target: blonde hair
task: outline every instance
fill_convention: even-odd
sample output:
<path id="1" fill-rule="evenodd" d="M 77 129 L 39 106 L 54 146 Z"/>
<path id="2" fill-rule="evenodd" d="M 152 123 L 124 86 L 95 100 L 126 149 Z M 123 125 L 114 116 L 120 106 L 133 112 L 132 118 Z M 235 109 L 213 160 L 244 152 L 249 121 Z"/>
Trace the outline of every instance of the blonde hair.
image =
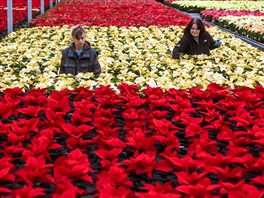
<path id="1" fill-rule="evenodd" d="M 85 35 L 85 29 L 80 25 L 75 25 L 77 26 L 73 26 L 71 30 L 71 37 L 74 38 L 78 39 L 82 36 L 83 32 Z"/>

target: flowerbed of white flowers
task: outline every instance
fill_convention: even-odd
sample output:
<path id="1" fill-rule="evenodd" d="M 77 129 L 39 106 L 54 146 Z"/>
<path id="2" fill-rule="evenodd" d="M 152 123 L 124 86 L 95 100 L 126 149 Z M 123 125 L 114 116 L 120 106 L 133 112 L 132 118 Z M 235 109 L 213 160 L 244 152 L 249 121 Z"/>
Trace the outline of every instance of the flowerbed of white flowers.
<path id="1" fill-rule="evenodd" d="M 175 1 L 171 3 L 175 8 L 189 12 L 196 12 L 201 14 L 202 18 L 211 21 L 215 21 L 216 24 L 220 26 L 231 30 L 235 32 L 248 37 L 256 41 L 264 43 L 264 21 L 263 17 L 264 13 L 264 1 Z M 219 15 L 226 15 L 224 16 L 219 18 Z M 238 16 L 232 16 L 234 15 L 240 15 Z"/>
<path id="2" fill-rule="evenodd" d="M 248 36 L 254 39 L 255 40 L 262 42 L 264 42 L 264 16 L 226 16 L 224 17 L 220 17 L 217 21 L 216 23 L 224 27 L 227 27 L 243 35 Z"/>
<path id="3" fill-rule="evenodd" d="M 185 1 L 173 1 L 172 4 L 173 5 L 186 10 L 187 11 L 191 8 L 195 8 L 204 10 L 205 9 L 210 9 L 229 10 L 258 10 L 264 12 L 264 1 L 189 1 L 191 0 L 187 1 L 183 0 Z"/>
<path id="4" fill-rule="evenodd" d="M 58 90 L 65 88 L 71 89 L 77 87 L 91 86 L 91 88 L 95 88 L 100 84 L 106 85 L 110 84 L 114 88 L 123 82 L 128 83 L 135 83 L 141 86 L 149 85 L 153 87 L 159 86 L 163 89 L 173 88 L 182 89 L 199 86 L 205 87 L 211 83 L 215 83 L 232 86 L 246 86 L 253 87 L 259 84 L 264 85 L 264 52 L 254 48 L 230 34 L 222 32 L 218 28 L 214 27 L 206 28 L 215 39 L 220 39 L 224 42 L 221 47 L 211 51 L 211 56 L 199 55 L 191 56 L 185 55 L 179 60 L 175 60 L 171 58 L 171 51 L 182 35 L 184 27 L 178 27 L 174 26 L 158 28 L 153 26 L 149 27 L 132 27 L 124 28 L 111 26 L 109 27 L 85 27 L 87 31 L 87 39 L 99 52 L 99 60 L 102 66 L 102 73 L 98 79 L 94 79 L 92 74 L 88 73 L 83 74 L 81 73 L 76 76 L 62 74 L 58 75 L 58 71 L 61 57 L 61 50 L 70 44 L 70 27 L 64 26 L 62 27 L 44 27 L 38 28 L 22 29 L 9 35 L 4 41 L 0 43 L 0 68 L 1 89 L 16 87 L 20 87 L 26 90 L 33 88 L 43 88 L 47 87 Z"/>

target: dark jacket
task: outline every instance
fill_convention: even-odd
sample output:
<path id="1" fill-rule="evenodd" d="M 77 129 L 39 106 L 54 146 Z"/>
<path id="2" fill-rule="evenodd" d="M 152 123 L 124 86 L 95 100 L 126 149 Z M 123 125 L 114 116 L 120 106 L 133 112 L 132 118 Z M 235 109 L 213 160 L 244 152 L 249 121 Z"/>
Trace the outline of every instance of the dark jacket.
<path id="1" fill-rule="evenodd" d="M 215 46 L 215 42 L 211 35 L 206 31 L 202 32 L 204 33 L 200 33 L 199 38 L 199 42 L 196 41 L 190 33 L 185 33 L 183 37 L 180 40 L 174 48 L 172 53 L 172 57 L 175 59 L 179 59 L 180 57 L 180 53 L 191 55 L 195 55 L 204 54 L 210 55 L 210 50 L 217 48 L 217 46 Z"/>
<path id="2" fill-rule="evenodd" d="M 83 50 L 79 58 L 75 50 L 74 43 L 73 43 L 67 48 L 62 51 L 62 56 L 60 69 L 60 73 L 71 74 L 76 75 L 80 72 L 93 72 L 95 76 L 98 76 L 101 72 L 101 67 L 98 60 L 98 54 L 97 50 L 96 50 L 90 46 L 90 43 L 86 41 L 84 45 Z"/>

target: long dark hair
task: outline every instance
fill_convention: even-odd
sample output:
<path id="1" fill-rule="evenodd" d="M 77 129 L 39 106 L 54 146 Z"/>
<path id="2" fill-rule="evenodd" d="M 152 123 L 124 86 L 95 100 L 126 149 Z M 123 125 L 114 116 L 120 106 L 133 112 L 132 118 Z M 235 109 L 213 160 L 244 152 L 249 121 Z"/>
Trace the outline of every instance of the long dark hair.
<path id="1" fill-rule="evenodd" d="M 188 24 L 185 28 L 184 30 L 184 34 L 190 34 L 190 29 L 191 29 L 193 24 L 196 24 L 199 30 L 200 30 L 200 34 L 201 34 L 205 31 L 205 27 L 202 21 L 203 20 L 201 20 L 198 18 L 193 18 Z"/>

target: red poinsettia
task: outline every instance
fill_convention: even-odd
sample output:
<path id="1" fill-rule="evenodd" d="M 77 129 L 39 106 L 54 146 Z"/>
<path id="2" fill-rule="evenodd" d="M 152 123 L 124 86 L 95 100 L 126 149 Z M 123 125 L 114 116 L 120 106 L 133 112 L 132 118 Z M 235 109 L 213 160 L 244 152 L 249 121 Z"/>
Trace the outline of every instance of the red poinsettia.
<path id="1" fill-rule="evenodd" d="M 29 106 L 25 108 L 18 109 L 18 112 L 22 113 L 26 115 L 31 115 L 29 116 L 37 117 L 39 113 L 39 112 L 43 111 L 43 108 L 36 106 Z"/>
<path id="2" fill-rule="evenodd" d="M 54 163 L 54 177 L 56 181 L 60 181 L 61 179 L 65 177 L 69 179 L 70 181 L 83 180 L 88 182 L 92 182 L 92 178 L 87 174 L 92 171 L 87 155 L 83 154 L 80 150 L 81 149 L 76 149 L 72 151 L 66 156 L 63 156 L 56 159 Z"/>
<path id="3" fill-rule="evenodd" d="M 121 140 L 117 137 L 112 137 L 108 139 L 105 139 L 99 136 L 99 135 L 94 138 L 93 138 L 92 142 L 98 145 L 100 147 L 98 148 L 104 149 L 121 148 L 125 148 L 127 146 L 125 142 Z"/>
<path id="4" fill-rule="evenodd" d="M 157 163 L 155 167 L 158 170 L 163 171 L 165 172 L 173 170 L 182 170 L 187 171 L 190 169 L 197 169 L 202 167 L 206 164 L 202 161 L 192 159 L 188 154 L 186 157 L 182 158 L 180 158 L 176 152 L 171 153 L 171 154 L 167 152 L 168 153 L 161 154 L 162 157 L 164 157 L 164 159 L 159 160 Z"/>
<path id="5" fill-rule="evenodd" d="M 90 4 L 89 2 L 83 1 L 82 3 L 74 4 L 74 2 L 69 2 L 60 4 L 56 9 L 51 10 L 44 16 L 39 17 L 35 20 L 32 21 L 32 24 L 38 26 L 56 26 L 80 24 L 88 26 L 116 26 L 120 27 L 124 26 L 128 27 L 129 26 L 156 26 L 161 27 L 175 25 L 180 26 L 184 26 L 189 22 L 190 18 L 188 15 L 182 14 L 173 9 L 153 1 L 145 3 L 139 2 L 136 4 L 131 4 L 131 2 L 118 2 L 117 4 L 113 3 L 105 5 L 101 2 L 101 3 Z M 88 13 L 86 12 L 85 7 L 89 7 Z"/>
<path id="6" fill-rule="evenodd" d="M 45 112 L 47 120 L 44 122 L 47 124 L 55 127 L 59 127 L 62 124 L 66 122 L 63 116 L 65 114 L 63 113 L 58 113 L 52 110 L 48 109 L 46 109 Z"/>
<path id="7" fill-rule="evenodd" d="M 117 128 L 114 128 L 106 126 L 102 126 L 98 129 L 97 130 L 98 134 L 100 134 L 101 138 L 108 140 L 112 139 L 113 138 L 117 138 L 118 136 L 118 134 L 119 128 L 115 127 Z M 105 120 L 107 119 L 103 119 L 101 120 Z M 98 127 L 97 123 L 96 126 Z M 109 120 L 108 118 L 107 120 Z"/>
<path id="8" fill-rule="evenodd" d="M 216 142 L 210 139 L 211 138 L 205 138 L 204 137 L 197 139 L 193 140 L 193 143 L 189 146 L 188 153 L 188 154 L 192 156 L 194 154 L 196 155 L 197 159 L 206 159 L 206 158 L 211 156 L 212 155 L 217 155 L 215 154 L 219 153 L 218 148 Z"/>
<path id="9" fill-rule="evenodd" d="M 63 97 L 58 100 L 53 98 L 49 98 L 48 101 L 47 106 L 47 110 L 53 111 L 54 112 L 59 115 L 64 115 L 69 112 L 71 108 L 70 106 L 68 97 Z"/>
<path id="10" fill-rule="evenodd" d="M 97 174 L 98 182 L 97 180 L 96 186 L 99 188 L 103 187 L 106 183 L 107 184 L 114 186 L 121 186 L 132 187 L 132 183 L 128 178 L 128 174 L 126 170 L 115 165 L 109 168 L 111 169 L 103 171 Z"/>
<path id="11" fill-rule="evenodd" d="M 177 198 L 181 198 L 182 196 L 182 194 L 176 191 L 172 186 L 170 183 L 171 182 L 166 182 L 166 183 L 162 185 L 158 182 L 154 185 L 148 184 L 144 184 L 144 187 L 141 188 L 145 190 L 148 192 L 139 192 L 135 193 L 137 197 L 142 198 L 151 198 L 155 197 L 164 198 L 172 198 L 170 197 Z"/>
<path id="12" fill-rule="evenodd" d="M 210 192 L 218 187 L 217 185 L 212 185 L 210 179 L 206 177 L 205 178 L 205 173 L 198 174 L 195 170 L 193 173 L 189 174 L 185 172 L 176 172 L 175 174 L 177 177 L 181 185 L 177 186 L 176 189 L 178 191 L 189 197 L 193 197 L 191 198 L 198 197 L 204 197 L 208 198 L 212 197 L 212 192 Z"/>
<path id="13" fill-rule="evenodd" d="M 33 138 L 31 144 L 29 144 L 27 150 L 24 151 L 22 155 L 22 159 L 26 160 L 29 156 L 40 157 L 38 156 L 43 157 L 49 160 L 50 160 L 49 150 L 54 149 L 61 148 L 63 147 L 59 144 L 55 143 L 54 138 L 52 137 L 48 137 L 44 135 L 41 136 L 37 138 Z"/>
<path id="14" fill-rule="evenodd" d="M 75 126 L 71 124 L 62 124 L 61 126 L 65 133 L 71 136 L 72 137 L 76 138 L 80 138 L 82 136 L 89 135 L 89 131 L 93 129 L 95 127 L 88 125 L 86 125 L 82 124 L 84 125 Z"/>
<path id="15" fill-rule="evenodd" d="M 92 122 L 93 120 L 93 115 L 92 110 L 94 110 L 96 109 L 96 105 L 92 102 L 88 100 L 82 99 L 82 101 L 80 101 L 74 102 L 75 111 L 73 113 L 71 117 L 71 120 L 73 124 L 82 124 L 88 122 Z"/>
<path id="16" fill-rule="evenodd" d="M 11 162 L 12 162 L 12 158 L 6 157 L 4 157 L 0 159 L 0 182 L 8 181 L 12 181 L 16 178 L 15 177 L 12 173 L 14 171 L 15 167 Z"/>
<path id="17" fill-rule="evenodd" d="M 144 153 L 143 153 L 139 155 L 129 159 L 130 160 L 127 160 L 123 161 L 123 164 L 128 165 L 127 172 L 133 172 L 137 174 L 141 174 L 145 173 L 150 177 L 152 177 L 152 172 L 154 168 L 156 163 L 155 156 L 150 156 Z"/>
<path id="18" fill-rule="evenodd" d="M 142 107 L 147 105 L 148 102 L 147 101 L 145 98 L 141 98 L 141 96 L 137 94 L 133 93 L 133 90 L 132 93 L 125 93 L 127 92 L 120 94 L 120 98 L 125 101 L 125 107 L 140 111 L 141 109 L 137 107 Z"/>
<path id="19" fill-rule="evenodd" d="M 196 118 L 190 117 L 190 113 L 183 112 L 183 113 L 179 115 L 175 115 L 172 119 L 172 120 L 180 122 L 182 124 L 189 126 L 191 124 L 200 125 L 203 120 L 203 118 Z M 195 132 L 191 130 L 190 129 L 190 134 L 187 134 L 187 136 L 191 136 L 194 135 Z"/>
<path id="20" fill-rule="evenodd" d="M 155 130 L 155 134 L 157 135 L 166 136 L 171 133 L 175 133 L 179 132 L 179 129 L 172 124 L 171 121 L 169 121 L 166 119 L 165 118 L 160 120 L 155 118 L 151 120 L 151 124 L 153 124 L 153 130 Z"/>
<path id="21" fill-rule="evenodd" d="M 170 104 L 169 105 L 172 110 L 174 110 L 176 116 L 180 115 L 184 112 L 189 113 L 194 111 L 194 109 L 191 104 L 191 103 L 188 99 L 187 91 L 186 90 L 182 90 L 170 89 L 165 92 L 165 97 Z"/>
<path id="22" fill-rule="evenodd" d="M 216 185 L 212 185 L 208 179 L 206 182 L 199 183 L 194 185 L 183 185 L 176 187 L 176 190 L 182 194 L 187 197 L 194 198 L 199 197 L 210 198 L 215 197 L 212 195 L 212 191 L 216 189 L 217 189 L 218 186 Z M 216 197 L 218 197 L 217 195 Z"/>
<path id="23" fill-rule="evenodd" d="M 225 195 L 225 194 L 229 197 L 233 198 L 237 197 L 242 198 L 247 198 L 249 194 L 250 195 L 254 195 L 254 197 L 262 197 L 263 193 L 264 192 L 257 189 L 257 188 L 251 185 L 245 184 L 244 181 L 240 181 L 240 182 L 234 184 L 232 183 L 226 182 L 222 182 L 218 185 L 222 187 L 221 188 L 220 191 L 219 191 L 221 195 Z"/>
<path id="24" fill-rule="evenodd" d="M 224 180 L 233 180 L 237 181 L 242 179 L 241 178 L 243 173 L 243 168 L 239 167 L 234 167 L 236 168 L 231 169 L 227 166 L 224 168 L 218 166 L 214 167 L 213 168 L 213 169 L 217 170 L 216 176 L 217 175 L 219 179 Z"/>
<path id="25" fill-rule="evenodd" d="M 146 124 L 148 116 L 148 112 L 143 109 L 136 109 L 128 107 L 123 111 L 122 116 L 125 120 L 125 130 L 129 132 L 130 133 L 129 131 L 133 131 L 135 127 L 136 128 L 140 128 L 144 129 L 146 128 Z"/>
<path id="26" fill-rule="evenodd" d="M 48 89 L 44 88 L 42 89 L 30 89 L 27 93 L 26 97 L 23 98 L 24 105 L 22 106 L 26 107 L 29 106 L 33 106 L 46 107 L 47 101 L 47 96 L 45 95 L 45 91 Z"/>
<path id="27" fill-rule="evenodd" d="M 6 134 L 10 132 L 10 127 L 11 129 L 12 124 L 8 123 L 4 124 L 1 122 L 0 123 L 0 134 Z"/>
<path id="28" fill-rule="evenodd" d="M 63 177 L 58 181 L 56 183 L 56 189 L 52 196 L 54 198 L 66 198 L 64 197 L 71 198 L 77 198 L 75 197 L 79 194 L 81 195 L 87 192 L 86 191 L 81 189 L 80 189 L 72 184 L 68 179 L 67 177 Z"/>
<path id="29" fill-rule="evenodd" d="M 37 182 L 39 181 L 46 182 L 50 182 L 54 183 L 54 179 L 49 173 L 50 169 L 54 166 L 51 164 L 46 164 L 46 162 L 44 158 L 40 157 L 36 158 L 37 157 L 28 157 L 26 161 L 26 163 L 25 167 L 22 168 L 17 170 L 16 174 L 19 178 L 19 180 L 21 180 L 25 182 L 29 185 L 34 185 L 36 181 Z"/>
<path id="30" fill-rule="evenodd" d="M 175 134 L 171 134 L 171 133 L 166 136 L 155 135 L 155 134 L 151 137 L 155 138 L 158 142 L 158 143 L 166 146 L 165 151 L 164 149 L 164 153 L 166 152 L 170 153 L 169 152 L 173 150 L 178 150 L 180 146 L 179 139 L 175 136 L 176 135 Z"/>
<path id="31" fill-rule="evenodd" d="M 13 108 L 14 110 L 16 104 L 12 103 L 8 103 L 0 102 L 0 114 L 1 118 L 4 118 L 5 119 L 12 115 L 13 112 Z"/>
<path id="32" fill-rule="evenodd" d="M 99 193 L 98 193 L 97 197 L 102 198 L 121 198 L 134 197 L 133 195 L 133 191 L 129 188 L 122 186 L 115 186 L 108 184 L 104 184 L 98 188 Z"/>
<path id="33" fill-rule="evenodd" d="M 156 154 L 156 150 L 154 146 L 155 143 L 157 142 L 154 137 L 146 137 L 146 135 L 143 131 L 142 129 L 136 127 L 134 130 L 128 131 L 128 134 L 126 139 L 127 141 L 127 145 L 132 147 L 136 149 L 134 156 L 136 156 L 143 152 L 151 156 Z"/>
<path id="34" fill-rule="evenodd" d="M 98 180 L 96 184 L 96 188 L 97 188 L 99 192 L 98 196 L 103 198 L 104 197 L 131 197 L 133 191 L 129 188 L 133 186 L 133 184 L 128 178 L 128 176 L 124 169 L 120 168 L 116 166 L 112 166 L 109 170 L 100 172 L 97 176 Z"/>
<path id="35" fill-rule="evenodd" d="M 116 110 L 108 109 L 98 108 L 95 114 L 93 115 L 94 123 L 93 123 L 96 128 L 98 129 L 102 129 L 106 127 L 110 127 L 117 126 L 117 124 L 113 115 L 114 112 L 116 112 Z M 115 134 L 112 135 L 115 136 Z"/>
<path id="36" fill-rule="evenodd" d="M 251 116 L 249 112 L 248 112 L 243 109 L 238 109 L 236 112 L 236 116 L 235 116 L 229 119 L 231 120 L 235 120 L 237 122 L 236 126 L 239 127 L 243 127 L 247 128 L 250 127 L 250 126 L 253 122 L 254 116 Z"/>
<path id="37" fill-rule="evenodd" d="M 94 97 L 97 102 L 103 107 L 108 107 L 108 108 L 113 106 L 114 105 L 118 105 L 123 103 L 123 102 L 114 91 L 110 89 L 110 85 L 106 86 L 100 85 L 94 92 Z"/>
<path id="38" fill-rule="evenodd" d="M 25 140 L 30 138 L 30 136 L 29 132 L 34 131 L 34 132 L 38 131 L 38 129 L 37 127 L 40 121 L 40 119 L 38 118 L 33 118 L 28 120 L 24 119 L 20 119 L 13 121 L 13 123 L 11 127 L 10 133 L 8 134 L 8 138 L 9 142 L 16 143 L 21 142 Z"/>
<path id="39" fill-rule="evenodd" d="M 45 190 L 44 188 L 36 187 L 34 189 L 34 187 L 30 185 L 26 185 L 21 188 L 12 190 L 11 195 L 10 197 L 23 198 L 32 198 L 40 196 L 44 196 L 45 195 L 44 190 Z"/>
<path id="40" fill-rule="evenodd" d="M 3 146 L 3 150 L 1 150 L 1 154 L 2 153 L 5 155 L 3 156 L 9 157 L 16 156 L 20 156 L 25 149 L 25 148 L 22 147 L 22 143 L 19 143 L 15 145 L 11 145 L 7 142 L 6 141 L 6 145 L 1 145 Z"/>
<path id="41" fill-rule="evenodd" d="M 95 150 L 95 152 L 101 159 L 101 163 L 100 161 L 102 169 L 107 170 L 116 164 L 118 160 L 118 156 L 122 151 L 124 149 L 120 148 L 114 148 L 110 150 L 102 149 Z"/>
<path id="42" fill-rule="evenodd" d="M 87 149 L 87 145 L 93 141 L 88 140 L 84 140 L 81 138 L 70 137 L 68 138 L 67 138 L 66 142 L 67 148 L 71 149 L 72 150 L 78 148 L 83 151 L 85 152 Z"/>
<path id="43" fill-rule="evenodd" d="M 257 126 L 264 127 L 264 115 L 263 117 L 264 113 L 264 109 L 263 108 L 261 109 L 257 108 L 256 110 L 251 113 L 254 113 L 255 119 L 252 120 L 252 124 L 254 125 L 253 128 L 257 125 Z"/>

